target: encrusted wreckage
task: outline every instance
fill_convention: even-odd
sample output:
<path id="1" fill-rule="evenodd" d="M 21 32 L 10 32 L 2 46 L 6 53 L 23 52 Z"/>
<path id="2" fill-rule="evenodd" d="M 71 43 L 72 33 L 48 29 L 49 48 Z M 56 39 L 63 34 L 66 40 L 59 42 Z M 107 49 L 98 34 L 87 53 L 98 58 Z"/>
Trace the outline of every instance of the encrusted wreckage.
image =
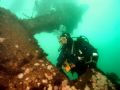
<path id="1" fill-rule="evenodd" d="M 55 67 L 55 66 L 50 63 L 46 58 L 45 54 L 42 49 L 38 46 L 36 41 L 33 37 L 32 35 L 38 32 L 43 32 L 41 31 L 45 29 L 47 30 L 51 30 L 57 28 L 60 24 L 64 24 L 69 26 L 69 18 L 65 19 L 67 17 L 63 15 L 61 16 L 56 12 L 52 13 L 51 15 L 47 14 L 43 16 L 39 16 L 32 19 L 22 20 L 19 19 L 9 11 L 4 9 L 5 8 L 0 8 L 0 90 L 115 90 L 114 86 L 104 75 L 97 71 L 93 69 L 88 71 L 81 76 L 80 76 L 78 80 L 74 81 L 69 81 L 64 74 L 58 71 Z"/>

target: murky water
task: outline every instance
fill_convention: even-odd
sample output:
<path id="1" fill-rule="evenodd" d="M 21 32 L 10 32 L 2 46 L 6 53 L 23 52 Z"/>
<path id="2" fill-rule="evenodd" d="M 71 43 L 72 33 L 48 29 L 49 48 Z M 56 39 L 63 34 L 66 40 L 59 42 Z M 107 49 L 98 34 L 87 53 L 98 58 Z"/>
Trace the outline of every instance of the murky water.
<path id="1" fill-rule="evenodd" d="M 120 69 L 119 71 L 120 63 L 120 54 L 119 56 L 120 50 L 120 14 L 119 5 L 120 1 L 118 0 L 66 0 L 65 4 L 67 1 L 71 1 L 72 3 L 76 3 L 76 5 L 81 5 L 85 4 L 87 6 L 87 10 L 85 12 L 82 17 L 82 20 L 80 20 L 78 25 L 76 29 L 75 28 L 72 34 L 71 32 L 71 35 L 76 37 L 80 35 L 85 35 L 89 40 L 91 44 L 97 48 L 100 56 L 99 58 L 98 65 L 101 69 L 107 73 L 108 72 L 113 72 L 117 74 L 120 78 Z M 20 18 L 29 18 L 33 17 L 37 15 L 36 5 L 37 5 L 42 5 L 38 3 L 42 3 L 44 4 L 39 11 L 41 15 L 42 14 L 46 13 L 49 9 L 49 8 L 52 10 L 56 9 L 53 7 L 57 5 L 61 8 L 63 4 L 59 4 L 63 1 L 57 0 L 60 2 L 57 2 L 53 0 L 50 3 L 50 0 L 44 0 L 47 2 L 42 2 L 42 0 L 37 0 L 39 1 L 35 5 L 35 1 L 38 1 L 36 0 L 19 0 L 21 1 L 15 0 L 0 0 L 0 6 L 6 8 L 10 10 L 14 13 Z M 59 53 L 58 52 L 59 45 L 57 37 L 59 35 L 54 32 L 53 33 L 41 32 L 43 33 L 39 33 L 34 36 L 38 41 L 38 45 L 39 45 L 44 49 L 47 54 L 48 52 L 48 56 L 47 58 L 54 64 L 56 64 L 56 60 L 58 56 Z M 40 11 L 43 10 L 44 10 L 44 12 Z M 45 7 L 44 9 L 44 5 L 46 5 Z M 49 40 L 49 44 L 48 46 L 48 42 Z"/>

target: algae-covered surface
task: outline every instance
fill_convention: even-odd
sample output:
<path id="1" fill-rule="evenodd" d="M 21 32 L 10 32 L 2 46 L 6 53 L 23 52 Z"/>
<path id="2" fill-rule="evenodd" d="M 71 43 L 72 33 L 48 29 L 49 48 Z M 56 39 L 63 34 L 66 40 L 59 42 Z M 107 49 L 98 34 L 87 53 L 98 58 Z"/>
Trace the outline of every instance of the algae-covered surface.
<path id="1" fill-rule="evenodd" d="M 115 84 L 110 81 L 100 70 L 96 69 L 88 69 L 85 73 L 80 76 L 79 76 L 78 80 L 71 81 L 61 72 L 53 65 L 46 59 L 46 55 L 43 50 L 43 49 L 38 46 L 36 41 L 33 37 L 34 34 L 40 32 L 44 29 L 48 31 L 52 31 L 54 29 L 58 27 L 59 29 L 59 25 L 63 24 L 67 27 L 75 28 L 75 26 L 78 22 L 79 21 L 74 21 L 75 25 L 74 25 L 68 22 L 73 22 L 73 19 L 70 17 L 67 18 L 65 14 L 67 13 L 64 13 L 60 15 L 59 14 L 61 12 L 56 12 L 48 14 L 41 15 L 30 19 L 19 19 L 13 14 L 9 11 L 3 8 L 0 8 L 0 90 L 116 90 L 115 88 Z M 77 19 L 80 18 L 79 16 Z"/>

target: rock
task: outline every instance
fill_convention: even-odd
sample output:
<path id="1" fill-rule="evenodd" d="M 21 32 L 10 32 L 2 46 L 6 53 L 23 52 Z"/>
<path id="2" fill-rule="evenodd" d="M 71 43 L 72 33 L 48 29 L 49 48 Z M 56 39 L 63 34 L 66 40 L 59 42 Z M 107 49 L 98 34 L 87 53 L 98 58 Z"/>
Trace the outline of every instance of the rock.
<path id="1" fill-rule="evenodd" d="M 25 80 L 29 80 L 28 76 Z"/>
<path id="2" fill-rule="evenodd" d="M 5 38 L 0 37 L 0 43 L 2 43 L 5 39 Z"/>
<path id="3" fill-rule="evenodd" d="M 50 85 L 49 83 L 48 88 L 47 90 L 53 90 L 51 83 Z"/>
<path id="4" fill-rule="evenodd" d="M 24 76 L 25 75 L 29 73 L 30 73 L 31 70 L 28 68 L 26 68 L 24 72 Z"/>
<path id="5" fill-rule="evenodd" d="M 49 70 L 50 70 L 54 67 L 52 65 L 48 65 L 47 68 Z"/>
<path id="6" fill-rule="evenodd" d="M 41 83 L 38 82 L 37 85 L 39 87 Z"/>
<path id="7" fill-rule="evenodd" d="M 59 87 L 58 86 L 54 86 L 54 90 L 59 90 Z"/>
<path id="8" fill-rule="evenodd" d="M 19 44 L 18 46 L 16 43 L 15 48 L 19 48 Z"/>
<path id="9" fill-rule="evenodd" d="M 71 89 L 73 90 L 77 90 L 75 86 L 72 86 Z"/>
<path id="10" fill-rule="evenodd" d="M 30 88 L 31 87 L 27 86 L 26 90 L 30 90 Z"/>
<path id="11" fill-rule="evenodd" d="M 62 87 L 63 87 L 67 86 L 68 82 L 68 80 L 64 80 L 63 82 L 62 80 Z"/>
<path id="12" fill-rule="evenodd" d="M 91 89 L 87 86 L 89 85 L 86 85 L 84 90 L 89 90 Z"/>
<path id="13" fill-rule="evenodd" d="M 18 78 L 21 79 L 22 79 L 24 75 L 25 74 L 21 73 L 19 75 L 18 73 Z"/>
<path id="14" fill-rule="evenodd" d="M 45 77 L 49 80 L 52 80 L 53 78 L 52 74 L 45 73 Z"/>
<path id="15" fill-rule="evenodd" d="M 46 83 L 47 85 L 48 81 L 47 79 L 43 79 L 42 82 L 42 83 Z"/>
<path id="16" fill-rule="evenodd" d="M 35 63 L 34 66 L 39 66 L 40 64 L 39 63 Z"/>

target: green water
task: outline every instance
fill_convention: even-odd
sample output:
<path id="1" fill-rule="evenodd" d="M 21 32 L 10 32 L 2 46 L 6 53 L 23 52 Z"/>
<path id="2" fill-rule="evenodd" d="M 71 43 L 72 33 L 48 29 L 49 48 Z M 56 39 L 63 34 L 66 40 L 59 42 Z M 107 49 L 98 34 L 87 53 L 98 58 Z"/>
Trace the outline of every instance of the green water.
<path id="1" fill-rule="evenodd" d="M 120 34 L 120 12 L 119 7 L 120 1 L 118 0 L 69 0 L 77 5 L 81 5 L 85 4 L 89 7 L 88 8 L 85 12 L 82 17 L 82 19 L 79 23 L 77 28 L 71 33 L 72 36 L 76 36 L 83 35 L 87 36 L 89 40 L 92 44 L 94 46 L 98 49 L 99 55 L 100 55 L 98 63 L 98 67 L 104 71 L 105 72 L 113 72 L 117 74 L 120 77 Z M 0 0 L 0 6 L 9 9 L 14 13 L 20 18 L 28 18 L 33 17 L 36 15 L 37 15 L 35 4 L 34 2 L 37 0 L 8 0 Z M 47 58 L 54 64 L 56 64 L 56 60 L 58 56 L 58 52 L 59 44 L 57 38 L 57 34 L 55 33 L 50 33 L 45 32 L 34 35 L 35 39 L 38 40 L 38 45 L 39 45 L 44 49 L 47 54 L 48 52 L 48 56 Z M 40 11 L 40 14 L 44 13 L 49 9 L 50 5 L 57 4 L 59 5 L 56 1 L 52 0 L 48 2 L 48 0 L 44 0 L 46 1 L 45 4 L 46 5 L 45 9 L 43 4 L 41 11 L 42 10 L 45 12 Z M 62 0 L 58 0 L 60 4 Z M 39 0 L 39 2 L 40 4 L 42 0 Z M 67 3 L 68 0 L 66 0 Z M 49 40 L 49 45 L 48 43 Z"/>

